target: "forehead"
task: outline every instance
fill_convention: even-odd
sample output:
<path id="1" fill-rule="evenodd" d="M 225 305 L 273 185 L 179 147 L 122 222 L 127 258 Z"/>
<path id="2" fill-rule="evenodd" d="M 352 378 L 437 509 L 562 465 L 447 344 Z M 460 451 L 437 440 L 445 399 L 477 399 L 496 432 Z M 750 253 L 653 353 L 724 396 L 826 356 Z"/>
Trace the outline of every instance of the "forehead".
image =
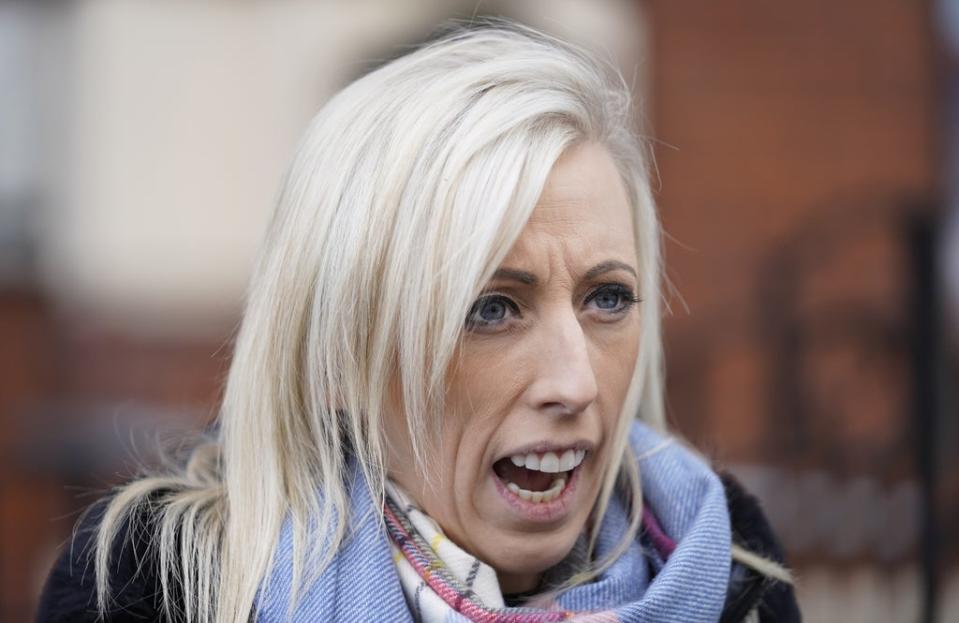
<path id="1" fill-rule="evenodd" d="M 632 212 L 625 188 L 617 167 L 605 147 L 596 143 L 585 143 L 570 148 L 557 161 L 551 171 L 539 200 L 510 255 L 521 254 L 545 240 L 570 244 L 586 252 L 605 252 L 633 264 L 636 254 Z"/>

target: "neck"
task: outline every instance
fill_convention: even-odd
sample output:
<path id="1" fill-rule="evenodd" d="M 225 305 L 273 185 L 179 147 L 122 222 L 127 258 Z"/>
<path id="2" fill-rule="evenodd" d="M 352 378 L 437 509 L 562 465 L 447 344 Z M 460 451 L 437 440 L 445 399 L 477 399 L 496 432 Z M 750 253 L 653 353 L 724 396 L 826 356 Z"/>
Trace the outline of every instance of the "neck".
<path id="1" fill-rule="evenodd" d="M 539 586 L 542 575 L 541 573 L 512 573 L 497 571 L 497 576 L 502 594 L 510 594 L 525 593 L 533 591 Z"/>

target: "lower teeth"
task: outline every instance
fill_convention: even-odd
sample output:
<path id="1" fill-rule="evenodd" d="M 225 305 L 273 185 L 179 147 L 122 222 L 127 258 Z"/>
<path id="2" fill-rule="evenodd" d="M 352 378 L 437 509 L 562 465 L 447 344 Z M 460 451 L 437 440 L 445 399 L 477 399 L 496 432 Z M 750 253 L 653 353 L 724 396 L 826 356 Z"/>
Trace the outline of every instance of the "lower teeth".
<path id="1" fill-rule="evenodd" d="M 507 482 L 507 488 L 514 493 L 523 499 L 534 503 L 549 502 L 559 496 L 566 484 L 566 480 L 563 476 L 554 480 L 551 484 L 550 488 L 544 491 L 529 491 L 521 488 L 516 484 L 512 482 Z"/>

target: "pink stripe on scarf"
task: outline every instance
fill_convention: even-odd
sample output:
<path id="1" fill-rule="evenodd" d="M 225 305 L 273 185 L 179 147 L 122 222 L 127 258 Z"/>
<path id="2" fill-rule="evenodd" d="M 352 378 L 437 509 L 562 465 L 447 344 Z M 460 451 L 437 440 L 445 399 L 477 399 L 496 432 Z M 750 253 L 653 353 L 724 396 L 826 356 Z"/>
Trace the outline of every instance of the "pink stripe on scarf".
<path id="1" fill-rule="evenodd" d="M 396 517 L 387 504 L 384 508 L 384 517 L 392 528 L 406 537 L 404 544 L 398 544 L 407 560 L 431 589 L 456 611 L 461 613 L 473 621 L 484 623 L 547 623 L 571 620 L 575 613 L 564 611 L 544 611 L 537 613 L 510 614 L 493 612 L 474 602 L 454 588 L 443 582 L 442 578 L 432 572 L 428 567 L 424 567 L 419 560 L 431 558 L 420 550 L 410 534 Z"/>
<path id="2" fill-rule="evenodd" d="M 651 511 L 647 503 L 643 505 L 643 513 L 642 524 L 648 535 L 652 543 L 664 561 L 672 554 L 676 547 L 676 543 L 663 530 L 655 516 Z"/>

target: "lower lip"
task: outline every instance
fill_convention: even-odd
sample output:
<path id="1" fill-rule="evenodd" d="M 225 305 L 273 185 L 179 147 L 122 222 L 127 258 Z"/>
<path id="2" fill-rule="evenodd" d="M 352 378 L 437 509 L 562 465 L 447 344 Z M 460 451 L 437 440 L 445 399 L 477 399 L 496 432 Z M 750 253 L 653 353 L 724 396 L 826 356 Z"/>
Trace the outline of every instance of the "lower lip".
<path id="1" fill-rule="evenodd" d="M 543 523 L 554 522 L 563 518 L 570 512 L 572 505 L 572 499 L 576 489 L 582 464 L 572 471 L 568 482 L 558 496 L 551 501 L 535 503 L 522 498 L 508 489 L 506 485 L 495 473 L 491 473 L 495 486 L 500 495 L 512 510 L 523 519 L 530 522 Z"/>

